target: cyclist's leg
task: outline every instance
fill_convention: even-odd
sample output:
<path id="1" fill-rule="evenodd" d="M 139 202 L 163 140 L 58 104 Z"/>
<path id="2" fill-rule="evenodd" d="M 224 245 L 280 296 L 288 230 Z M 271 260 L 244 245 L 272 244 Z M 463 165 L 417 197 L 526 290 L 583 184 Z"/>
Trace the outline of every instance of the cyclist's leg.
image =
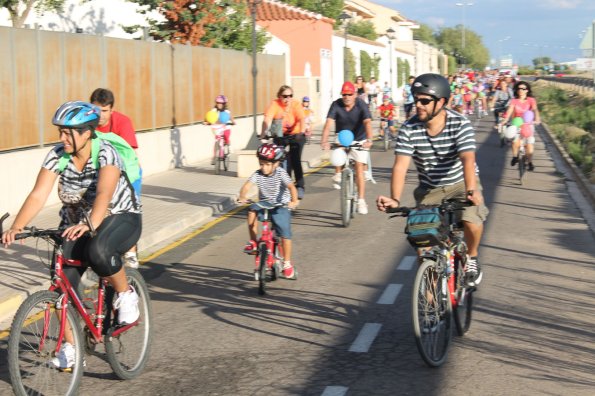
<path id="1" fill-rule="evenodd" d="M 358 199 L 365 199 L 365 177 L 364 173 L 367 162 L 360 162 L 361 156 L 358 155 L 354 165 L 355 169 L 355 181 L 357 186 L 358 192 Z"/>
<path id="2" fill-rule="evenodd" d="M 249 210 L 248 213 L 247 218 L 247 222 L 250 239 L 251 240 L 255 242 L 257 238 L 258 226 L 257 212 L 253 210 Z"/>
<path id="3" fill-rule="evenodd" d="M 288 162 L 289 167 L 293 170 L 296 182 L 295 183 L 296 187 L 301 188 L 305 188 L 302 164 L 301 161 L 302 154 L 305 143 L 305 138 L 303 134 L 300 134 L 295 137 L 295 140 L 290 143 L 290 149 L 289 153 L 290 159 Z"/>
<path id="4" fill-rule="evenodd" d="M 284 258 L 283 271 L 283 275 L 287 278 L 291 278 L 295 279 L 296 276 L 293 265 L 291 261 L 292 257 L 292 246 L 291 217 L 291 213 L 288 208 L 280 207 L 271 211 L 271 220 L 277 236 L 281 239 Z"/>

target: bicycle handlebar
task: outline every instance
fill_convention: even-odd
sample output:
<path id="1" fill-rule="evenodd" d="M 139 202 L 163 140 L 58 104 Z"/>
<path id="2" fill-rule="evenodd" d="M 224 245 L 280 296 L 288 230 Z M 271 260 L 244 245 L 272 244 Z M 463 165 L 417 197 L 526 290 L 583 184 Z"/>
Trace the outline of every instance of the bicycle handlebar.
<path id="1" fill-rule="evenodd" d="M 333 149 L 341 148 L 346 149 L 365 150 L 361 143 L 352 143 L 352 144 L 348 146 L 344 146 L 340 144 L 336 143 L 333 143 L 329 146 Z"/>
<path id="2" fill-rule="evenodd" d="M 24 227 L 25 232 L 21 232 L 15 235 L 15 240 L 19 240 L 24 239 L 31 237 L 47 239 L 51 239 L 55 244 L 61 244 L 63 240 L 62 231 L 58 229 L 40 229 L 34 226 L 29 227 Z M 0 219 L 0 235 L 2 235 L 4 231 L 3 226 L 4 221 L 9 217 L 9 213 L 5 213 Z"/>
<path id="3" fill-rule="evenodd" d="M 473 206 L 472 202 L 468 200 L 454 199 L 444 199 L 440 205 L 424 205 L 421 207 L 428 208 L 439 208 L 441 213 L 445 213 L 457 211 L 460 211 L 467 207 Z M 396 208 L 387 208 L 386 213 L 395 215 L 390 217 L 404 217 L 408 216 L 411 211 L 415 209 L 419 209 L 419 207 L 408 207 L 400 206 Z"/>

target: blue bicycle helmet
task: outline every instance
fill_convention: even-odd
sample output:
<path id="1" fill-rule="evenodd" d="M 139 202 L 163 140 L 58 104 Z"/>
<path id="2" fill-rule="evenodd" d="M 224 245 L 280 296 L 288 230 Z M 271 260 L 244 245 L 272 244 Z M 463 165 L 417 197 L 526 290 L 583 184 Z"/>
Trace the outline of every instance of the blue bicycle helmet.
<path id="1" fill-rule="evenodd" d="M 61 127 L 76 129 L 84 129 L 88 128 L 94 131 L 98 125 L 100 118 L 100 108 L 87 102 L 77 101 L 71 101 L 65 103 L 58 108 L 52 120 L 52 124 Z"/>

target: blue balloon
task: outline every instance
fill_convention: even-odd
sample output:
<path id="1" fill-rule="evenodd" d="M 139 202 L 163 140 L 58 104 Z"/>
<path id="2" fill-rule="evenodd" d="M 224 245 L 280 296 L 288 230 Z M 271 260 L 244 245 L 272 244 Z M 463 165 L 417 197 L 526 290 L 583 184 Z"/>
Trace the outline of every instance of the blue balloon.
<path id="1" fill-rule="evenodd" d="M 220 124 L 225 124 L 229 122 L 230 120 L 230 114 L 226 111 L 221 111 L 223 112 L 219 112 L 219 116 L 218 121 Z"/>
<path id="2" fill-rule="evenodd" d="M 341 130 L 338 134 L 338 140 L 341 145 L 346 147 L 350 146 L 353 142 L 354 138 L 354 135 L 352 131 L 348 130 Z"/>

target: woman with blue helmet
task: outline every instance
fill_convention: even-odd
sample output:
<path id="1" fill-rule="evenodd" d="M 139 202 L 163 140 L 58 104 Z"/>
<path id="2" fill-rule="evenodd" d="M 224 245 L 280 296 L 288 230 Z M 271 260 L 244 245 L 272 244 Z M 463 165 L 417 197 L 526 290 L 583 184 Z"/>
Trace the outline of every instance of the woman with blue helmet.
<path id="1" fill-rule="evenodd" d="M 118 294 L 114 306 L 118 311 L 119 324 L 134 323 L 139 317 L 138 296 L 133 287 L 129 287 L 120 255 L 136 244 L 141 234 L 141 211 L 123 172 L 124 163 L 114 147 L 106 140 L 100 139 L 97 170 L 91 157 L 92 139 L 96 138 L 95 132 L 100 116 L 100 108 L 85 102 L 76 101 L 65 103 L 57 109 L 51 122 L 58 127 L 60 143 L 50 150 L 43 163 L 34 186 L 18 213 L 10 229 L 3 233 L 2 242 L 7 246 L 15 241 L 15 237 L 42 209 L 57 179 L 59 197 L 62 202 L 60 227 L 64 240 L 63 249 L 65 258 L 79 260 L 86 264 L 82 267 L 64 266 L 64 272 L 76 291 L 81 276 L 88 265 L 100 276 L 108 280 Z M 72 367 L 75 357 L 71 330 L 67 327 L 65 337 L 66 341 L 52 363 L 62 369 Z M 59 162 L 64 157 L 69 159 L 65 168 L 60 169 Z"/>

